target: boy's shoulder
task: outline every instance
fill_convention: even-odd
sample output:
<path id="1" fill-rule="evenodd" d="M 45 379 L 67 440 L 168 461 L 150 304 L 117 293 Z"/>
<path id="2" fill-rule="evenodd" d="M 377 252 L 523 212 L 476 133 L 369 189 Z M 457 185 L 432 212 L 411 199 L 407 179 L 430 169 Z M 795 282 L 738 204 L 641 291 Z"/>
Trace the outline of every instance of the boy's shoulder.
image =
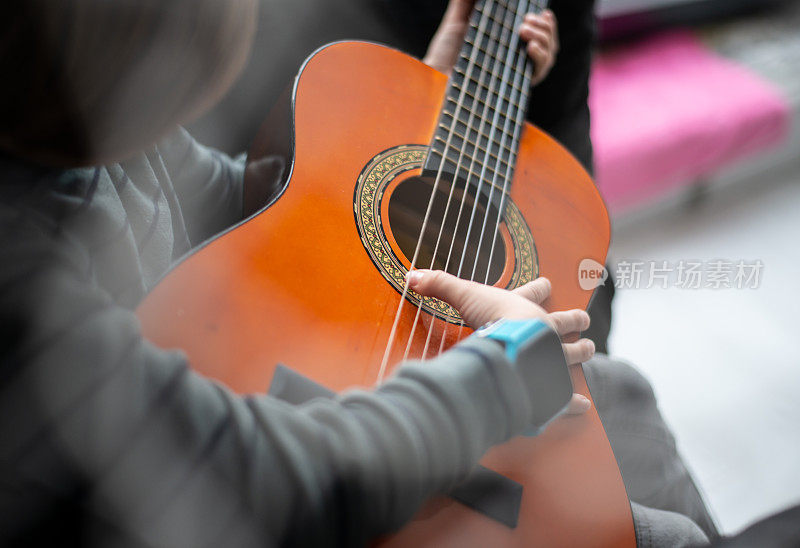
<path id="1" fill-rule="evenodd" d="M 70 240 L 62 226 L 58 215 L 49 215 L 42 207 L 38 207 L 39 203 L 47 200 L 39 196 L 46 191 L 43 187 L 26 189 L 3 180 L 0 184 L 0 282 L 3 292 L 12 289 L 14 284 L 8 285 L 13 279 L 29 277 L 37 273 L 55 268 L 74 269 L 79 265 L 76 258 L 82 254 L 75 242 Z"/>

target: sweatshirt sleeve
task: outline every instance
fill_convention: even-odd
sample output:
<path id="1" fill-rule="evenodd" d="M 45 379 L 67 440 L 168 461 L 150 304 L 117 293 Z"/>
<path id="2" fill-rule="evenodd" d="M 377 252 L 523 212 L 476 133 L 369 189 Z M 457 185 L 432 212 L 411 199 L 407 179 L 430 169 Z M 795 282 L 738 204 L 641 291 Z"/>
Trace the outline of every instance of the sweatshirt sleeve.
<path id="1" fill-rule="evenodd" d="M 100 546 L 131 541 L 152 546 L 363 545 L 377 535 L 393 531 L 410 518 L 426 498 L 449 487 L 465 476 L 488 448 L 524 430 L 531 410 L 528 396 L 499 347 L 489 341 L 470 339 L 433 361 L 404 364 L 393 377 L 375 390 L 356 390 L 296 407 L 266 395 L 238 396 L 221 385 L 192 372 L 182 353 L 159 350 L 143 339 L 135 315 L 115 305 L 66 261 L 28 242 L 10 250 L 13 266 L 0 272 L 0 312 L 5 330 L 0 349 L 0 530 L 14 535 L 47 522 L 49 516 L 64 515 L 64 504 L 84 512 L 82 535 Z"/>
<path id="2" fill-rule="evenodd" d="M 196 245 L 215 235 L 241 220 L 243 215 L 243 187 L 246 156 L 242 154 L 234 159 L 226 154 L 197 142 L 182 126 L 160 142 L 157 147 L 166 167 L 178 198 L 192 245 Z"/>

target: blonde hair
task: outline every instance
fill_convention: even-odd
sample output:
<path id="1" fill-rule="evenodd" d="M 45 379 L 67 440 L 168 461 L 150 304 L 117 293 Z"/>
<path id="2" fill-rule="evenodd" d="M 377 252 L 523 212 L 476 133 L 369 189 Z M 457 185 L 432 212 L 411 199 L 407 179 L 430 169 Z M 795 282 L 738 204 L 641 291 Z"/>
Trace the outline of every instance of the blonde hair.
<path id="1" fill-rule="evenodd" d="M 55 165 L 86 165 L 120 159 L 153 142 L 177 124 L 186 122 L 213 104 L 225 92 L 246 61 L 256 21 L 257 0 L 12 0 L 0 22 L 0 62 L 6 83 L 0 89 L 0 146 L 16 155 Z"/>

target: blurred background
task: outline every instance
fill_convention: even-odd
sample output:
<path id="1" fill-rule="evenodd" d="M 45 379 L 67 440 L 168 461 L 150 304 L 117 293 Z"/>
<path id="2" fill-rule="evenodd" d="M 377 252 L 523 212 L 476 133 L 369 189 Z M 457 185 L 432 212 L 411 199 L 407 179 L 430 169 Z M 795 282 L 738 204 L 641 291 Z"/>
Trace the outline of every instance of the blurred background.
<path id="1" fill-rule="evenodd" d="M 596 179 L 614 219 L 610 266 L 617 285 L 609 353 L 634 363 L 651 379 L 665 417 L 723 532 L 731 533 L 764 516 L 800 501 L 800 354 L 795 322 L 800 306 L 795 290 L 800 280 L 800 2 L 772 0 L 609 0 L 553 1 L 563 19 L 594 8 L 597 20 L 588 97 Z M 244 76 L 216 108 L 189 128 L 200 141 L 235 154 L 247 149 L 264 117 L 310 52 L 333 39 L 362 39 L 384 42 L 421 57 L 444 11 L 446 0 L 264 0 L 256 44 Z M 561 63 L 570 63 L 569 43 L 563 45 Z M 539 103 L 533 107 L 546 114 L 550 105 Z M 575 153 L 589 165 L 576 144 Z"/>

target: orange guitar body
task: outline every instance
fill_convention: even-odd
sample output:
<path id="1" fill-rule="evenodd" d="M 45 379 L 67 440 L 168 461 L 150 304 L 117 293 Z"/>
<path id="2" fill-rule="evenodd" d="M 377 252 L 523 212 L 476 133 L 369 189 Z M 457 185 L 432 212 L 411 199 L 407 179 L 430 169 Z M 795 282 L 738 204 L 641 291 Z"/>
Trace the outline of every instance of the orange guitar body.
<path id="1" fill-rule="evenodd" d="M 281 363 L 335 391 L 375 384 L 401 295 L 370 254 L 369 214 L 353 204 L 357 187 L 391 176 L 392 166 L 403 167 L 384 190 L 388 198 L 399 180 L 419 173 L 418 160 L 436 127 L 448 78 L 398 51 L 368 43 L 343 42 L 321 49 L 306 61 L 293 89 L 289 122 L 294 129 L 288 136 L 263 130 L 250 154 L 251 159 L 282 149 L 288 137 L 291 148 L 289 180 L 283 192 L 269 207 L 209 243 L 181 262 L 150 294 L 138 311 L 146 336 L 158 346 L 185 350 L 194 368 L 242 393 L 266 393 L 276 364 Z M 558 419 L 538 438 L 518 438 L 489 452 L 481 463 L 524 486 L 518 524 L 513 529 L 444 496 L 431 501 L 416 519 L 395 535 L 380 542 L 392 546 L 635 546 L 631 509 L 610 445 L 594 408 L 583 417 Z M 521 140 L 511 196 L 525 220 L 535 246 L 534 269 L 554 282 L 548 309 L 586 308 L 591 294 L 578 285 L 579 263 L 587 257 L 603 264 L 609 243 L 609 224 L 605 207 L 590 177 L 560 145 L 536 128 L 527 124 Z M 392 367 L 402 359 L 417 307 L 406 303 L 397 331 L 397 341 L 389 362 Z M 440 337 L 446 322 L 424 313 L 411 345 L 411 357 L 420 357 L 429 328 Z M 497 285 L 506 286 L 515 279 L 514 238 L 503 228 L 507 264 Z M 400 250 L 389 226 L 383 226 L 388 249 L 406 269 L 410 262 Z M 581 368 L 571 370 L 576 391 L 590 397 Z M 449 326 L 446 345 L 454 343 L 459 329 Z M 379 216 L 386 211 L 386 199 L 373 210 Z"/>

